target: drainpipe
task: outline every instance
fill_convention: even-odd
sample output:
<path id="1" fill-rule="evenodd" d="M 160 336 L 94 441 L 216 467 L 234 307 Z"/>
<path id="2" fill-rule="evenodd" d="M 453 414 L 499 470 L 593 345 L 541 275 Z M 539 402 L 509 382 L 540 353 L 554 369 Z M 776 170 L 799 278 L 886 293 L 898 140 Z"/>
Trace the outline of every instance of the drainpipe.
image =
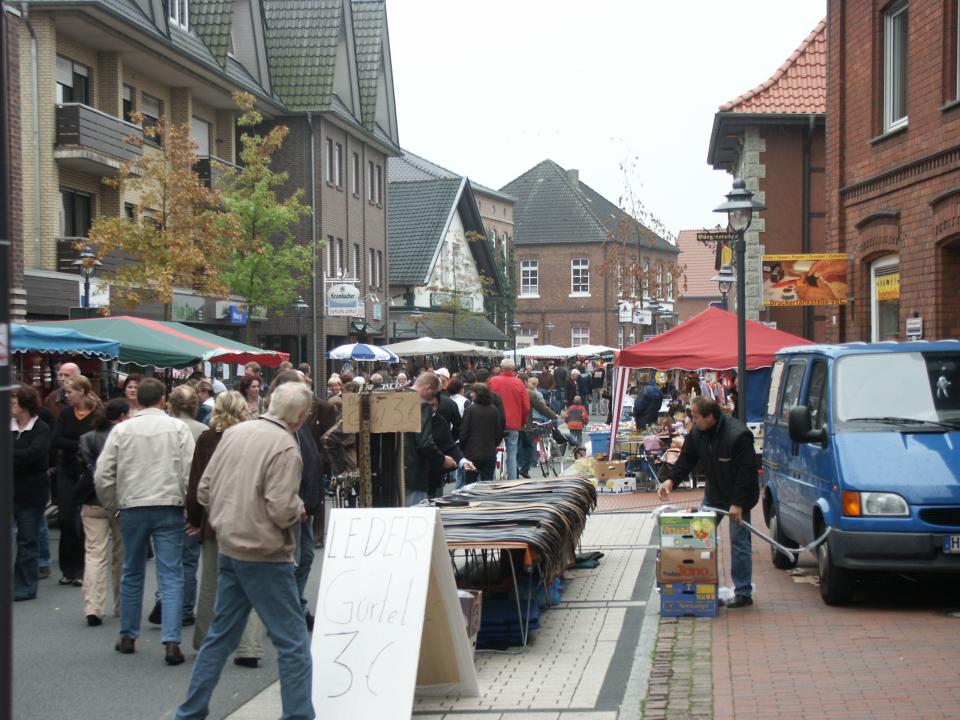
<path id="1" fill-rule="evenodd" d="M 314 381 L 314 392 L 319 387 L 318 383 L 321 376 L 318 361 L 318 320 L 317 279 L 318 262 L 317 245 L 316 187 L 315 168 L 315 143 L 312 113 L 308 111 L 306 116 L 309 135 L 310 201 L 311 217 L 311 241 L 312 245 L 311 260 L 311 302 L 312 324 L 311 365 Z M 326 292 L 324 288 L 321 294 Z"/>
<path id="2" fill-rule="evenodd" d="M 22 17 L 30 34 L 31 62 L 31 88 L 32 104 L 34 184 L 34 269 L 40 269 L 41 265 L 41 180 L 40 157 L 39 118 L 38 62 L 36 34 L 29 18 L 29 3 L 22 1 L 20 5 Z"/>
<path id="3" fill-rule="evenodd" d="M 815 117 L 811 114 L 808 118 L 808 125 L 804 133 L 802 155 L 802 253 L 806 254 L 811 252 L 810 226 L 811 222 L 811 164 L 812 144 L 815 127 Z M 813 307 L 807 306 L 803 308 L 803 335 L 807 340 L 812 340 L 814 334 Z"/>

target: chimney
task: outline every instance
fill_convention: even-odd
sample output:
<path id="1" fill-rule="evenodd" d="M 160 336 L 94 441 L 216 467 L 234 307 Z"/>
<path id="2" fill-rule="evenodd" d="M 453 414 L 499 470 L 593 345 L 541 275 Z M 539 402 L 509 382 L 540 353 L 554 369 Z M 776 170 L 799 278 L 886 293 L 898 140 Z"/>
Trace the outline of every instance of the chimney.
<path id="1" fill-rule="evenodd" d="M 579 182 L 579 173 L 578 169 L 567 169 L 566 172 L 569 182 L 577 189 Z"/>

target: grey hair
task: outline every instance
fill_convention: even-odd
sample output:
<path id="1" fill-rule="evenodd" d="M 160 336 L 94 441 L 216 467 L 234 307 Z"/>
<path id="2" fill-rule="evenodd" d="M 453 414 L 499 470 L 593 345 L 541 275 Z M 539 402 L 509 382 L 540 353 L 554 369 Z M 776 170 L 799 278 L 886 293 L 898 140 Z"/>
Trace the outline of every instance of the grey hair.
<path id="1" fill-rule="evenodd" d="M 504 358 L 500 364 L 501 369 L 505 371 L 511 371 L 515 370 L 516 366 L 515 362 L 510 358 Z"/>
<path id="2" fill-rule="evenodd" d="M 269 410 L 270 414 L 291 425 L 298 423 L 309 413 L 312 403 L 312 393 L 307 386 L 298 382 L 286 382 L 276 387 L 271 394 L 271 400 Z"/>

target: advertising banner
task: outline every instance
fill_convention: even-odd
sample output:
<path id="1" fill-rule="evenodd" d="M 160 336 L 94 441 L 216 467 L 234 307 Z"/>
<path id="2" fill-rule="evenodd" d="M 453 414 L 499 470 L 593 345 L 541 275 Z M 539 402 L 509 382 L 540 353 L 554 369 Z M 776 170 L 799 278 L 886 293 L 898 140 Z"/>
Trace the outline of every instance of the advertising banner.
<path id="1" fill-rule="evenodd" d="M 832 305 L 846 304 L 848 295 L 848 257 L 844 254 L 797 254 L 793 255 L 764 255 L 762 264 L 763 278 L 763 304 L 768 307 Z"/>
<path id="2" fill-rule="evenodd" d="M 364 314 L 360 298 L 360 290 L 354 285 L 338 282 L 329 286 L 327 290 L 327 315 L 331 317 L 360 317 Z"/>

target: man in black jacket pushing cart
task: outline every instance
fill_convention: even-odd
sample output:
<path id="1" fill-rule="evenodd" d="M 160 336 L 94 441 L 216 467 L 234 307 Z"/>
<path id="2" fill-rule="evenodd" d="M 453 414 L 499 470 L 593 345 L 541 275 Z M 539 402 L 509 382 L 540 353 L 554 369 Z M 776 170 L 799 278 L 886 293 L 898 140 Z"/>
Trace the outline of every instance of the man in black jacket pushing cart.
<path id="1" fill-rule="evenodd" d="M 732 559 L 731 573 L 735 588 L 735 598 L 725 604 L 727 608 L 740 608 L 752 605 L 752 573 L 751 540 L 749 529 L 741 523 L 750 521 L 750 511 L 758 502 L 759 490 L 753 434 L 745 425 L 731 416 L 722 414 L 718 402 L 705 397 L 697 397 L 692 404 L 692 416 L 695 427 L 686 439 L 679 457 L 658 492 L 661 499 L 665 499 L 679 482 L 688 477 L 699 460 L 707 477 L 703 506 L 727 511 L 729 518 Z"/>

